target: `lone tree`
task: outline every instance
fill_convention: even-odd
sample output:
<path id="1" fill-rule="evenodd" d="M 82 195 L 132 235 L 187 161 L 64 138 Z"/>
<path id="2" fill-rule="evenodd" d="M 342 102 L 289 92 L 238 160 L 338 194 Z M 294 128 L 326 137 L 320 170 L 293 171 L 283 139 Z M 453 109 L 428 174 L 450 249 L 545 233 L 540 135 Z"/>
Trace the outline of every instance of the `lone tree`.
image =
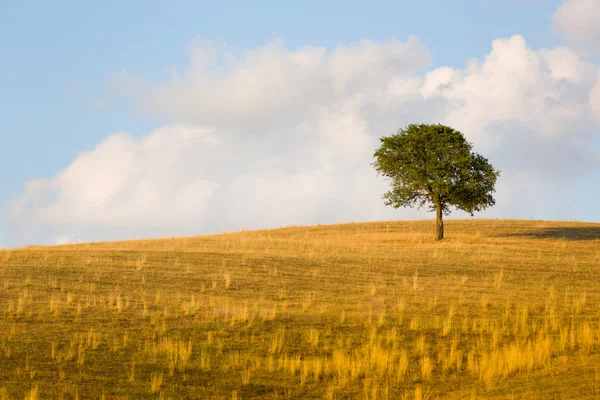
<path id="1" fill-rule="evenodd" d="M 390 181 L 392 189 L 383 195 L 386 204 L 397 208 L 429 205 L 430 211 L 436 211 L 436 239 L 441 240 L 444 236 L 443 214 L 450 215 L 450 205 L 471 214 L 496 204 L 492 194 L 495 190 L 494 186 L 500 171 L 494 169 L 487 159 L 476 153 L 471 152 L 472 144 L 466 141 L 462 133 L 444 125 L 411 124 L 404 130 L 400 129 L 397 134 L 381 138 L 381 147 L 374 152 L 376 161 L 372 163 L 378 173 Z"/>

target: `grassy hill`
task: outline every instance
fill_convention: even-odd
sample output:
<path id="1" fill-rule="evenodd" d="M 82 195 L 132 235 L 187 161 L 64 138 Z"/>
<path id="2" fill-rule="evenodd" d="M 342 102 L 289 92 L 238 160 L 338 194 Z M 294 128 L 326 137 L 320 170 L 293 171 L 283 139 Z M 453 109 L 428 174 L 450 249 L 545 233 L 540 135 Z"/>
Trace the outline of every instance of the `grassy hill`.
<path id="1" fill-rule="evenodd" d="M 88 244 L 0 251 L 0 399 L 177 399 L 304 399 L 599 398 L 600 390 L 600 224 L 489 220 L 461 221 L 447 220 L 445 241 L 434 242 L 434 222 L 381 222 L 299 227 L 173 239 Z"/>

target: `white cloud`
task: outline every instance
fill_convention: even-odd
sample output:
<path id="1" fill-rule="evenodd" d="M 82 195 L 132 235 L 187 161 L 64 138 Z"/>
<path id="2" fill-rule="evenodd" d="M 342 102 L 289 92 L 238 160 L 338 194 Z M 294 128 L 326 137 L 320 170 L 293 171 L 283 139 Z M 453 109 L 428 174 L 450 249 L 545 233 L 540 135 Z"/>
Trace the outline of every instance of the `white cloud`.
<path id="1" fill-rule="evenodd" d="M 600 72 L 598 72 L 595 85 L 590 92 L 589 101 L 591 109 L 597 120 L 600 120 Z"/>
<path id="2" fill-rule="evenodd" d="M 491 51 L 483 60 L 471 59 L 463 70 L 445 67 L 425 72 L 430 58 L 416 39 L 383 43 L 365 41 L 329 51 L 315 46 L 289 50 L 278 40 L 256 49 L 237 54 L 222 44 L 194 40 L 190 50 L 190 63 L 181 78 L 175 71 L 171 80 L 157 85 L 138 99 L 139 110 L 174 122 L 137 139 L 125 133 L 113 133 L 92 150 L 80 154 L 66 169 L 52 179 L 30 181 L 23 195 L 15 199 L 8 210 L 12 235 L 22 243 L 74 237 L 82 240 L 191 234 L 232 229 L 349 221 L 426 217 L 425 211 L 395 210 L 383 207 L 381 196 L 388 186 L 369 166 L 379 138 L 413 122 L 446 123 L 458 129 L 502 172 L 497 192 L 498 206 L 483 214 L 490 217 L 551 218 L 558 202 L 568 201 L 573 177 L 582 177 L 598 163 L 598 149 L 594 144 L 594 112 L 600 105 L 598 69 L 567 48 L 532 50 L 520 35 L 493 41 Z"/>
<path id="3" fill-rule="evenodd" d="M 341 46 L 328 54 L 324 48 L 306 46 L 293 51 L 286 49 L 281 41 L 276 40 L 260 48 L 233 55 L 225 49 L 206 41 L 193 41 L 190 53 L 190 64 L 182 79 L 176 74 L 172 80 L 161 85 L 141 102 L 140 107 L 143 111 L 162 115 L 192 123 L 237 127 L 241 125 L 260 125 L 264 130 L 264 124 L 284 120 L 287 126 L 293 118 L 296 123 L 305 111 L 317 112 L 323 107 L 344 98 L 360 95 L 362 89 L 369 85 L 381 86 L 388 83 L 390 76 L 408 76 L 427 66 L 430 57 L 422 48 L 418 40 L 412 37 L 405 43 L 394 40 L 384 44 L 364 41 L 348 46 Z"/>
<path id="4" fill-rule="evenodd" d="M 591 134 L 589 129 L 576 132 L 568 128 L 574 122 L 581 123 L 590 119 L 589 111 L 586 106 L 587 98 L 595 73 L 598 68 L 579 59 L 574 53 L 562 48 L 536 51 L 527 47 L 523 37 L 517 35 L 510 38 L 493 40 L 492 50 L 482 63 L 473 61 L 468 69 L 461 71 L 454 71 L 444 67 L 442 73 L 453 78 L 453 83 L 438 91 L 437 95 L 449 101 L 450 109 L 446 114 L 444 120 L 453 126 L 457 126 L 470 136 L 474 142 L 490 152 L 509 139 L 510 132 L 495 132 L 493 127 L 497 125 L 517 124 L 528 131 L 528 135 L 543 140 L 549 140 L 548 136 L 554 136 L 556 141 L 565 135 L 585 136 Z M 569 55 L 557 61 L 556 54 Z M 438 70 L 431 72 L 430 76 L 435 76 Z"/>
<path id="5" fill-rule="evenodd" d="M 595 51 L 600 51 L 600 5 L 597 0 L 566 0 L 558 9 L 553 17 L 554 28 L 565 36 L 569 42 L 576 46 L 584 48 L 587 47 Z"/>
<path id="6" fill-rule="evenodd" d="M 420 92 L 426 100 L 435 96 L 442 96 L 445 90 L 458 82 L 461 79 L 460 72 L 450 67 L 441 67 L 426 73 L 424 82 L 420 87 Z"/>
<path id="7" fill-rule="evenodd" d="M 592 63 L 584 61 L 571 49 L 564 47 L 558 47 L 548 50 L 544 49 L 539 52 L 541 56 L 547 64 L 550 71 L 550 78 L 557 80 L 564 80 L 571 83 L 580 84 L 588 81 L 593 78 L 594 73 L 597 68 Z"/>

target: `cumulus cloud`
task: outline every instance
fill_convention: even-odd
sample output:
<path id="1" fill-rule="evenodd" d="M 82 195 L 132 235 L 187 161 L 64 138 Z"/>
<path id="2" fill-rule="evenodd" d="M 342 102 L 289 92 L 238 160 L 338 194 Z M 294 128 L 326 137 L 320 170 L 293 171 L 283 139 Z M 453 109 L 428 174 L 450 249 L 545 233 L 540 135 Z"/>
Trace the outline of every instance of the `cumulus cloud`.
<path id="1" fill-rule="evenodd" d="M 410 38 L 406 43 L 395 40 L 382 44 L 365 40 L 348 46 L 341 46 L 329 53 L 323 48 L 306 46 L 293 51 L 286 49 L 282 41 L 275 40 L 262 47 L 233 55 L 226 47 L 207 41 L 194 40 L 190 49 L 190 64 L 181 78 L 177 73 L 172 80 L 160 85 L 139 103 L 142 111 L 202 125 L 239 127 L 258 124 L 262 129 L 275 121 L 284 121 L 285 126 L 302 121 L 306 112 L 317 112 L 331 104 L 361 96 L 361 90 L 370 84 L 381 87 L 387 83 L 390 76 L 410 76 L 428 65 L 430 57 L 416 38 Z"/>
<path id="2" fill-rule="evenodd" d="M 426 211 L 385 209 L 380 198 L 388 186 L 369 166 L 380 136 L 391 134 L 410 123 L 444 123 L 459 129 L 502 173 L 498 187 L 497 206 L 481 215 L 490 217 L 551 218 L 556 215 L 556 204 L 568 202 L 575 177 L 586 178 L 598 165 L 598 147 L 594 140 L 596 111 L 600 105 L 599 69 L 568 48 L 532 50 L 521 35 L 493 41 L 490 53 L 482 59 L 472 59 L 461 69 L 446 67 L 427 70 L 431 57 L 416 38 L 384 43 L 365 41 L 328 50 L 317 47 L 286 48 L 280 40 L 240 54 L 221 44 L 198 40 L 191 43 L 189 66 L 136 98 L 138 110 L 173 122 L 137 139 L 123 132 L 110 135 L 94 149 L 82 153 L 54 179 L 30 181 L 24 193 L 14 200 L 7 212 L 13 237 L 21 243 L 56 241 L 91 240 L 217 232 L 227 229 L 271 227 L 282 225 L 428 217 Z"/>
<path id="3" fill-rule="evenodd" d="M 569 42 L 576 46 L 584 48 L 588 48 L 594 51 L 600 51 L 600 6 L 597 0 L 566 0 L 558 9 L 553 17 L 554 28 L 565 36 Z"/>
<path id="4" fill-rule="evenodd" d="M 600 71 L 597 75 L 596 82 L 589 95 L 589 100 L 590 106 L 596 118 L 600 121 Z"/>

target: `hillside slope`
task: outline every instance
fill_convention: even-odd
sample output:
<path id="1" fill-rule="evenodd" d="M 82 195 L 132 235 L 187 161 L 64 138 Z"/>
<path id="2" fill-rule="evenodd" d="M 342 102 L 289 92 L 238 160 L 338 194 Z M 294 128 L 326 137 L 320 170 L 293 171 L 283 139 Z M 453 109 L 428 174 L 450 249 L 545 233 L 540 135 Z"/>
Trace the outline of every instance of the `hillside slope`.
<path id="1" fill-rule="evenodd" d="M 444 242 L 434 242 L 434 224 L 430 221 L 398 221 L 297 227 L 186 238 L 87 244 L 0 251 L 0 399 L 95 398 L 317 399 L 522 398 L 598 398 L 600 390 L 600 224 L 490 220 L 448 221 Z"/>

